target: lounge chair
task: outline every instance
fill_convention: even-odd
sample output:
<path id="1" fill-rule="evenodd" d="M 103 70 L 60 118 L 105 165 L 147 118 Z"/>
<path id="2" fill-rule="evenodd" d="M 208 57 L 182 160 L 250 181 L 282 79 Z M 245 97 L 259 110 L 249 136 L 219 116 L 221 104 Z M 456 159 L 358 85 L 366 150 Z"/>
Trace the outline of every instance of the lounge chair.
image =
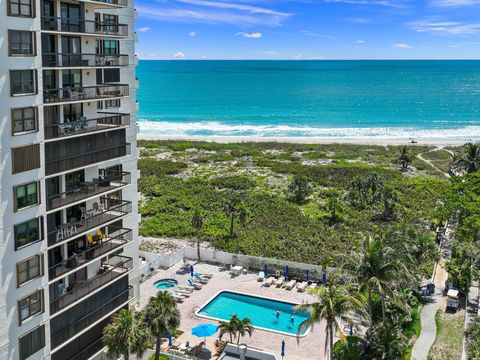
<path id="1" fill-rule="evenodd" d="M 206 284 L 208 283 L 208 279 L 206 278 L 204 278 L 197 273 L 195 273 L 194 276 L 193 280 L 201 283 L 202 284 Z"/>
<path id="2" fill-rule="evenodd" d="M 258 273 L 257 281 L 259 282 L 264 281 L 265 281 L 265 273 L 262 271 Z"/>
<path id="3" fill-rule="evenodd" d="M 214 275 L 209 273 L 198 273 L 198 275 L 204 278 L 210 279 L 213 278 Z"/>
<path id="4" fill-rule="evenodd" d="M 266 279 L 265 280 L 263 284 L 263 286 L 268 287 L 269 287 L 274 283 L 275 279 L 274 277 L 270 277 Z"/>
<path id="5" fill-rule="evenodd" d="M 192 293 L 194 290 L 194 288 L 190 286 L 178 286 L 177 289 L 182 290 L 182 291 Z"/>
<path id="6" fill-rule="evenodd" d="M 183 303 L 184 297 L 176 294 L 172 294 L 172 296 L 176 301 L 181 303 L 182 301 Z"/>
<path id="7" fill-rule="evenodd" d="M 202 288 L 202 284 L 198 283 L 196 283 L 191 279 L 193 278 L 189 278 L 187 281 L 189 285 L 193 287 L 197 290 L 198 290 Z"/>
<path id="8" fill-rule="evenodd" d="M 309 284 L 305 281 L 302 282 L 297 284 L 297 291 L 300 292 L 304 292 L 308 285 Z"/>
<path id="9" fill-rule="evenodd" d="M 292 290 L 295 286 L 297 282 L 297 281 L 293 279 L 289 281 L 284 285 L 284 288 L 288 290 Z"/>
<path id="10" fill-rule="evenodd" d="M 312 284 L 308 285 L 308 288 L 312 289 L 317 287 L 317 283 L 310 283 Z"/>
<path id="11" fill-rule="evenodd" d="M 189 292 L 184 291 L 180 289 L 176 289 L 175 292 L 175 294 L 183 297 L 187 298 L 189 297 L 191 293 Z"/>
<path id="12" fill-rule="evenodd" d="M 279 288 L 283 285 L 285 281 L 285 277 L 284 276 L 280 276 L 277 280 L 276 278 L 275 284 L 277 288 Z"/>

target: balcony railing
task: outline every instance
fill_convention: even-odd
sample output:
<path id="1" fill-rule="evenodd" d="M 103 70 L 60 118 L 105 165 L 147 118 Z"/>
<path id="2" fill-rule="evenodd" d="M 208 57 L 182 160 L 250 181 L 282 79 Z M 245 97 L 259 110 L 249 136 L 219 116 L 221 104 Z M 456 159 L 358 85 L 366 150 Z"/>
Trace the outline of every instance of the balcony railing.
<path id="1" fill-rule="evenodd" d="M 103 170 L 103 174 L 101 177 L 92 179 L 92 181 L 86 181 L 82 183 L 74 189 L 60 194 L 47 197 L 47 210 L 51 210 L 60 207 L 101 194 L 107 191 L 120 188 L 131 183 L 131 174 L 128 172 L 109 171 L 100 169 L 101 174 Z"/>
<path id="2" fill-rule="evenodd" d="M 42 63 L 44 67 L 122 67 L 128 65 L 128 55 L 111 55 L 89 54 L 77 54 L 47 53 L 42 54 Z"/>
<path id="3" fill-rule="evenodd" d="M 118 84 L 113 85 L 108 85 L 83 86 L 75 87 L 67 87 L 55 89 L 48 89 L 44 90 L 44 103 L 57 103 L 73 101 L 104 99 L 124 97 L 129 95 L 129 87 L 125 84 Z"/>
<path id="4" fill-rule="evenodd" d="M 86 217 L 79 220 L 72 218 L 70 222 L 59 225 L 57 228 L 48 232 L 48 245 L 51 246 L 64 241 L 75 237 L 79 234 L 100 226 L 109 222 L 120 218 L 132 212 L 132 203 L 129 201 L 111 199 L 104 197 L 100 197 L 100 206 L 98 203 L 94 203 L 92 209 L 85 209 L 85 214 L 81 217 Z"/>
<path id="5" fill-rule="evenodd" d="M 128 0 L 90 0 L 90 2 L 96 2 L 100 3 L 109 4 L 120 6 L 128 6 Z"/>
<path id="6" fill-rule="evenodd" d="M 130 125 L 130 115 L 122 113 L 101 113 L 103 116 L 91 119 L 84 119 L 61 123 L 55 123 L 47 125 L 44 127 L 46 139 L 50 139 L 64 137 L 81 134 L 116 128 Z"/>
<path id="7" fill-rule="evenodd" d="M 64 156 L 57 160 L 50 160 L 46 162 L 45 169 L 46 174 L 48 175 L 80 167 L 82 167 L 120 157 L 126 156 L 131 154 L 131 145 L 128 143 L 118 145 L 99 149 L 92 151 L 70 156 Z"/>
<path id="8" fill-rule="evenodd" d="M 48 31 L 55 31 L 79 33 L 92 34 L 100 34 L 114 36 L 128 36 L 128 25 L 124 24 L 119 24 L 107 22 L 101 22 L 89 20 L 63 18 L 59 17 L 42 17 L 41 22 L 41 29 Z"/>
<path id="9" fill-rule="evenodd" d="M 132 241 L 132 230 L 117 227 L 107 226 L 105 232 L 105 240 L 100 239 L 96 239 L 96 243 L 92 245 L 87 244 L 87 248 L 73 255 L 69 258 L 59 263 L 49 267 L 49 279 L 52 280 L 69 272 L 80 266 L 88 263 L 103 256 L 103 255 Z"/>
<path id="10" fill-rule="evenodd" d="M 133 268 L 133 258 L 119 255 L 114 255 L 109 259 L 102 263 L 97 275 L 83 282 L 79 281 L 60 291 L 59 286 L 64 284 L 59 282 L 50 285 L 50 314 L 55 313 L 69 305 L 70 305 L 78 301 L 82 298 L 129 271 Z"/>
<path id="11" fill-rule="evenodd" d="M 67 327 L 51 335 L 51 348 L 53 349 L 60 345 L 83 330 L 90 326 L 116 309 L 128 303 L 133 297 L 133 287 L 129 286 L 126 290 L 121 293 L 98 308 L 94 310 Z"/>

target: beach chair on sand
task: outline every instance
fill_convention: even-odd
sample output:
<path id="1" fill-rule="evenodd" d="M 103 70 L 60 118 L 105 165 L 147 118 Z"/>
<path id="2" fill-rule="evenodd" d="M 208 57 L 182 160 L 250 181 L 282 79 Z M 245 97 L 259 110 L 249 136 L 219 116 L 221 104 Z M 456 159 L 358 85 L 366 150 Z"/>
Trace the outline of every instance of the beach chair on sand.
<path id="1" fill-rule="evenodd" d="M 194 290 L 194 288 L 190 286 L 179 286 L 176 288 L 184 292 L 192 293 Z"/>
<path id="2" fill-rule="evenodd" d="M 285 289 L 288 290 L 292 290 L 295 286 L 297 282 L 296 281 L 296 280 L 291 279 L 293 280 L 288 281 L 284 286 Z"/>
<path id="3" fill-rule="evenodd" d="M 190 292 L 184 291 L 180 289 L 176 289 L 175 292 L 175 294 L 183 297 L 188 298 L 191 294 Z"/>
<path id="4" fill-rule="evenodd" d="M 265 280 L 263 284 L 263 286 L 268 287 L 269 287 L 274 283 L 275 279 L 274 277 L 270 277 L 266 279 Z"/>
<path id="5" fill-rule="evenodd" d="M 202 284 L 198 283 L 195 283 L 190 277 L 187 281 L 189 285 L 193 287 L 197 290 L 201 289 L 202 288 Z"/>
<path id="6" fill-rule="evenodd" d="M 308 284 L 305 280 L 304 282 L 298 283 L 297 286 L 297 291 L 300 292 L 304 292 L 308 285 Z"/>
<path id="7" fill-rule="evenodd" d="M 277 280 L 276 278 L 275 284 L 277 288 L 279 288 L 283 285 L 285 281 L 285 277 L 284 276 L 280 276 Z"/>

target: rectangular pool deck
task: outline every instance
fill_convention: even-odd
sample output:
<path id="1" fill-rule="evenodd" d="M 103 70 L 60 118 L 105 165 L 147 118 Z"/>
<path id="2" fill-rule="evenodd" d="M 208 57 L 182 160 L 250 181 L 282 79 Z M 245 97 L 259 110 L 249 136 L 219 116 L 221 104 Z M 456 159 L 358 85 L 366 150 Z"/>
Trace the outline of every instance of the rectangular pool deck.
<path id="1" fill-rule="evenodd" d="M 218 293 L 225 290 L 259 296 L 292 303 L 312 302 L 316 299 L 309 294 L 281 288 L 277 288 L 273 285 L 269 287 L 263 287 L 261 282 L 257 282 L 257 274 L 250 273 L 231 278 L 229 271 L 221 270 L 219 266 L 202 263 L 194 264 L 195 272 L 213 274 L 213 278 L 200 290 L 196 290 L 182 303 L 178 303 L 178 307 L 181 313 L 181 324 L 180 329 L 185 332 L 176 341 L 183 342 L 188 341 L 192 344 L 197 344 L 203 340 L 191 335 L 191 328 L 203 323 L 210 323 L 219 324 L 215 321 L 199 317 L 194 313 L 211 300 Z M 284 360 L 309 360 L 326 359 L 324 354 L 325 332 L 325 324 L 319 323 L 311 331 L 297 343 L 297 336 L 289 336 L 259 329 L 255 329 L 251 338 L 247 336 L 240 341 L 249 346 L 273 353 L 280 359 L 281 346 L 282 340 L 285 340 L 286 347 Z M 141 295 L 140 304 L 143 308 L 147 303 L 149 298 L 158 292 L 153 285 L 155 281 L 165 278 L 173 278 L 177 280 L 180 286 L 186 285 L 191 272 L 181 269 L 183 263 L 179 263 L 166 270 L 158 269 L 155 273 L 141 284 Z M 218 335 L 207 338 L 207 347 L 214 355 L 214 348 L 213 343 Z"/>

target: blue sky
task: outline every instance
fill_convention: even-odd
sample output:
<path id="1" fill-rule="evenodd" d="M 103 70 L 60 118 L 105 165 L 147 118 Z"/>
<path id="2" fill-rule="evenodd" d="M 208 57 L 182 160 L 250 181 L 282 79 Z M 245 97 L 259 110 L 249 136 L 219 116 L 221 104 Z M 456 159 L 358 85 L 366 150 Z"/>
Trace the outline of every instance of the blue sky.
<path id="1" fill-rule="evenodd" d="M 136 0 L 135 5 L 138 11 L 137 28 L 139 38 L 137 53 L 141 59 L 453 59 L 480 59 L 480 0 L 242 0 Z"/>

